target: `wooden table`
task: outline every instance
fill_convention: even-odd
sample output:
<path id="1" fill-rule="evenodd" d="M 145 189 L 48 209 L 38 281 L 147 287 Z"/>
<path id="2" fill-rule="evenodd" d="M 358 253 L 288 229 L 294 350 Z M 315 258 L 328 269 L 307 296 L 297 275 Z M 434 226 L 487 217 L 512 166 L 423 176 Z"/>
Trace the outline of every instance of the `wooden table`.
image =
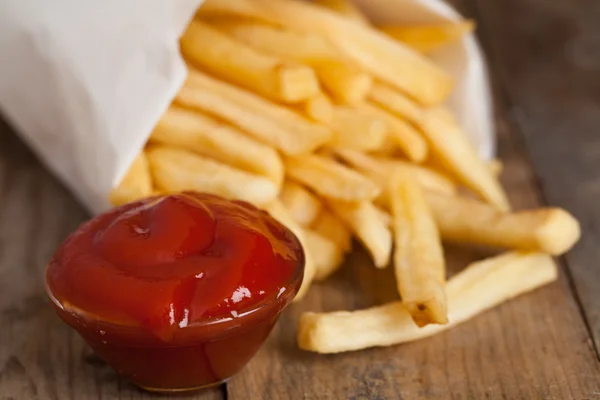
<path id="1" fill-rule="evenodd" d="M 500 155 L 505 163 L 504 183 L 516 208 L 552 204 L 570 209 L 582 223 L 584 237 L 574 250 L 558 260 L 562 269 L 558 282 L 500 306 L 452 330 L 429 339 L 405 345 L 348 354 L 321 356 L 299 351 L 295 345 L 296 320 L 303 309 L 354 309 L 381 301 L 388 296 L 389 272 L 374 272 L 364 255 L 358 252 L 341 274 L 325 285 L 313 289 L 307 300 L 287 311 L 262 350 L 242 373 L 220 388 L 190 397 L 197 399 L 499 399 L 600 399 L 600 365 L 597 358 L 600 335 L 600 230 L 600 2 L 591 0 L 464 0 L 454 2 L 464 14 L 478 21 L 480 39 L 487 53 L 494 85 Z M 88 215 L 5 125 L 0 125 L 0 400 L 59 399 L 155 399 L 124 382 L 88 351 L 81 339 L 61 323 L 50 308 L 43 289 L 42 270 L 58 243 Z M 457 266 L 482 256 L 472 250 L 452 249 Z"/>

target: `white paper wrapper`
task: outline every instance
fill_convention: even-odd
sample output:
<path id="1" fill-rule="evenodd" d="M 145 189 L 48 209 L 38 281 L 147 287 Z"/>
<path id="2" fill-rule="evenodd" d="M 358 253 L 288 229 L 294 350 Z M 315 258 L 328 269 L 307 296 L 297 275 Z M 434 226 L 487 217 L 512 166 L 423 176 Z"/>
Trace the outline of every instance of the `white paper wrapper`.
<path id="1" fill-rule="evenodd" d="M 0 52 L 4 59 L 0 81 L 0 110 L 44 162 L 70 189 L 91 212 L 100 212 L 108 207 L 108 193 L 120 180 L 135 156 L 139 152 L 162 113 L 170 103 L 185 77 L 185 68 L 178 50 L 178 39 L 202 0 L 111 0 L 97 1 L 65 0 L 17 0 L 0 4 Z M 494 136 L 485 66 L 475 40 L 470 37 L 433 55 L 436 61 L 455 76 L 456 88 L 448 103 L 483 156 L 488 157 L 494 152 Z M 377 22 L 427 23 L 457 19 L 459 14 L 438 0 L 357 0 L 360 6 Z"/>

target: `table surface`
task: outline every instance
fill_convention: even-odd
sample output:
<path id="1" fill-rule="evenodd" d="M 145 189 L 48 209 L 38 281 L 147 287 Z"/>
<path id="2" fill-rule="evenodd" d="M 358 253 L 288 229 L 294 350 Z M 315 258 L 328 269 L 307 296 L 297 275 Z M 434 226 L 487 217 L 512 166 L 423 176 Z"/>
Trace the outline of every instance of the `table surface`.
<path id="1" fill-rule="evenodd" d="M 562 270 L 558 282 L 508 302 L 448 332 L 415 343 L 348 354 L 323 356 L 300 351 L 295 346 L 296 321 L 303 310 L 355 309 L 386 300 L 390 284 L 389 271 L 375 271 L 361 252 L 352 257 L 341 273 L 326 284 L 314 288 L 305 302 L 286 311 L 266 344 L 246 369 L 224 386 L 189 397 L 197 399 L 421 399 L 436 398 L 473 399 L 600 399 L 600 367 L 598 349 L 600 337 L 600 271 L 598 267 L 600 232 L 600 44 L 600 1 L 586 0 L 454 0 L 456 7 L 478 23 L 478 35 L 487 54 L 494 88 L 500 156 L 506 164 L 503 179 L 515 209 L 550 204 L 568 208 L 582 222 L 583 238 L 571 252 L 557 260 Z M 80 338 L 59 321 L 48 305 L 43 289 L 42 274 L 45 264 L 60 241 L 87 216 L 70 194 L 45 170 L 9 127 L 0 123 L 0 400 L 43 399 L 148 399 L 157 397 L 140 391 L 120 379 L 88 350 Z M 457 266 L 483 255 L 457 247 L 450 250 Z"/>

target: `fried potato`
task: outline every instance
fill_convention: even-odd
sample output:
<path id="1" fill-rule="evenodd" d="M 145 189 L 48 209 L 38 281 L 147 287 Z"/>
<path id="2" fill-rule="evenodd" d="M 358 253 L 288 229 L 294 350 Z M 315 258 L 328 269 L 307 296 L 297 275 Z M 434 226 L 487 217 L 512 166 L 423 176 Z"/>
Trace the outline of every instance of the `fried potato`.
<path id="1" fill-rule="evenodd" d="M 307 64 L 311 66 L 325 89 L 336 101 L 347 104 L 357 104 L 365 98 L 372 84 L 372 79 L 370 75 L 359 68 L 351 61 L 346 58 L 329 42 L 321 36 L 309 33 L 297 32 L 274 26 L 253 22 L 233 22 L 231 23 L 217 23 L 215 27 L 247 45 L 262 52 L 290 61 Z"/>
<path id="2" fill-rule="evenodd" d="M 447 170 L 462 183 L 486 201 L 503 211 L 509 210 L 510 206 L 506 195 L 498 180 L 492 174 L 483 161 L 479 157 L 468 139 L 456 123 L 450 112 L 442 108 L 428 110 L 426 118 L 422 126 L 424 134 L 428 141 L 433 157 L 440 161 Z"/>
<path id="3" fill-rule="evenodd" d="M 141 151 L 136 157 L 118 186 L 111 190 L 109 196 L 109 200 L 112 205 L 117 206 L 136 200 L 151 196 L 153 193 L 153 185 L 148 162 L 145 152 Z"/>
<path id="4" fill-rule="evenodd" d="M 333 109 L 333 123 L 332 127 L 334 132 L 330 145 L 342 148 L 346 148 L 366 151 L 378 149 L 382 146 L 388 133 L 388 126 L 384 121 L 367 113 L 351 108 L 338 106 Z"/>
<path id="5" fill-rule="evenodd" d="M 315 262 L 306 238 L 306 231 L 296 223 L 285 207 L 278 200 L 274 200 L 265 206 L 265 209 L 275 218 L 294 233 L 300 242 L 304 250 L 305 260 L 304 277 L 300 288 L 294 300 L 296 302 L 302 299 L 306 294 L 313 280 L 316 273 L 316 267 Z"/>
<path id="6" fill-rule="evenodd" d="M 371 200 L 378 196 L 381 190 L 374 182 L 359 173 L 340 164 L 331 159 L 317 155 L 309 155 L 301 157 L 286 157 L 284 161 L 285 165 L 286 173 L 289 177 L 305 185 L 324 197 L 348 201 L 352 201 Z"/>
<path id="7" fill-rule="evenodd" d="M 337 246 L 335 242 L 317 233 L 309 229 L 305 230 L 306 244 L 309 252 L 313 255 L 316 268 L 316 271 L 314 279 L 318 281 L 324 280 L 336 271 L 341 265 L 343 261 L 344 252 Z"/>
<path id="8" fill-rule="evenodd" d="M 157 188 L 166 192 L 192 190 L 216 194 L 227 198 L 244 200 L 259 206 L 264 205 L 274 200 L 279 192 L 276 184 L 264 177 L 243 171 L 238 169 L 198 155 L 190 151 L 170 146 L 155 145 L 148 148 L 147 152 L 151 173 Z"/>
<path id="9" fill-rule="evenodd" d="M 493 159 L 488 161 L 487 164 L 489 170 L 490 170 L 491 174 L 497 178 L 501 175 L 503 170 L 504 166 L 502 161 L 496 158 Z"/>
<path id="10" fill-rule="evenodd" d="M 320 94 L 309 99 L 299 104 L 298 109 L 305 115 L 314 121 L 322 123 L 327 126 L 331 126 L 333 122 L 333 105 L 327 96 Z"/>
<path id="11" fill-rule="evenodd" d="M 319 5 L 332 10 L 349 19 L 353 21 L 367 25 L 371 24 L 370 23 L 366 16 L 362 12 L 358 7 L 348 0 L 313 0 L 313 2 Z"/>
<path id="12" fill-rule="evenodd" d="M 416 125 L 421 124 L 424 118 L 424 111 L 422 107 L 399 91 L 381 82 L 374 82 L 368 96 L 369 99 L 372 103 L 385 110 Z"/>
<path id="13" fill-rule="evenodd" d="M 317 217 L 322 208 L 322 203 L 316 196 L 303 186 L 291 180 L 286 180 L 283 186 L 279 197 L 281 202 L 295 222 L 304 227 L 311 225 Z"/>
<path id="14" fill-rule="evenodd" d="M 382 109 L 372 104 L 366 104 L 362 105 L 361 110 L 376 118 L 384 120 L 388 127 L 388 135 L 397 146 L 410 160 L 418 163 L 422 162 L 427 158 L 428 152 L 428 146 L 426 141 L 423 137 L 412 125 Z"/>
<path id="15" fill-rule="evenodd" d="M 322 208 L 318 216 L 314 221 L 310 228 L 310 229 L 324 237 L 334 242 L 341 251 L 345 253 L 350 251 L 352 246 L 352 239 L 350 231 L 339 218 L 327 209 L 326 208 Z"/>
<path id="16" fill-rule="evenodd" d="M 428 192 L 427 199 L 443 239 L 454 242 L 478 244 L 530 251 L 540 251 L 555 255 L 561 255 L 570 249 L 580 238 L 580 226 L 577 220 L 565 210 L 553 207 L 507 213 L 500 212 L 494 207 L 476 200 L 457 196 L 445 196 Z"/>
<path id="17" fill-rule="evenodd" d="M 407 162 L 400 159 L 392 158 L 371 156 L 354 150 L 346 149 L 334 149 L 335 154 L 344 161 L 364 174 L 380 185 L 380 187 L 386 187 L 392 176 L 396 170 L 408 171 L 413 174 L 424 189 L 450 195 L 457 194 L 457 188 L 455 183 L 451 179 L 436 171 L 427 167 Z"/>
<path id="18" fill-rule="evenodd" d="M 218 76 L 222 77 L 270 98 L 287 103 L 295 103 L 309 98 L 319 93 L 318 79 L 310 67 L 295 63 L 290 63 L 276 57 L 259 52 L 231 38 L 208 25 L 199 21 L 192 21 L 180 40 L 182 52 L 185 58 Z"/>
<path id="19" fill-rule="evenodd" d="M 385 268 L 389 262 L 392 249 L 392 234 L 388 226 L 381 217 L 378 208 L 368 201 L 356 202 L 348 202 L 328 200 L 329 210 L 344 222 L 364 245 L 372 256 L 375 266 L 379 268 Z"/>
<path id="20" fill-rule="evenodd" d="M 206 115 L 186 109 L 172 106 L 163 115 L 154 129 L 150 138 L 151 142 L 186 148 L 204 156 L 209 157 L 249 172 L 268 177 L 279 187 L 282 183 L 284 174 L 283 163 L 277 152 L 272 148 L 251 138 L 234 127 L 223 123 Z"/>
<path id="21" fill-rule="evenodd" d="M 258 140 L 276 148 L 289 155 L 296 155 L 308 153 L 313 151 L 330 140 L 333 132 L 322 125 L 310 121 L 287 108 L 268 101 L 254 94 L 221 81 L 195 70 L 190 70 L 186 83 L 180 90 L 175 99 L 176 103 L 191 108 L 206 112 L 227 121 L 248 133 Z"/>
<path id="22" fill-rule="evenodd" d="M 558 274 L 557 267 L 550 256 L 540 253 L 515 253 L 511 252 L 470 264 L 467 268 L 450 279 L 447 284 L 448 314 L 449 323 L 444 325 L 429 325 L 420 329 L 413 322 L 411 316 L 402 302 L 395 302 L 371 308 L 355 311 L 342 311 L 326 313 L 304 313 L 300 320 L 297 340 L 300 348 L 321 353 L 336 353 L 378 346 L 388 346 L 412 341 L 428 337 L 462 323 L 483 312 L 508 300 L 556 280 Z"/>
<path id="23" fill-rule="evenodd" d="M 470 19 L 457 22 L 446 22 L 434 25 L 396 26 L 383 26 L 379 28 L 382 31 L 395 39 L 400 41 L 420 52 L 428 53 L 450 43 L 457 41 L 474 30 L 475 24 Z"/>
<path id="24" fill-rule="evenodd" d="M 430 106 L 444 102 L 454 85 L 451 76 L 419 53 L 382 33 L 363 25 L 354 22 L 311 3 L 291 0 L 206 0 L 201 8 L 202 16 L 231 15 L 243 16 L 282 25 L 299 31 L 315 33 L 326 37 L 349 58 L 375 77 L 406 93 L 424 105 Z"/>
<path id="25" fill-rule="evenodd" d="M 448 324 L 445 288 L 445 261 L 440 236 L 422 189 L 410 172 L 397 170 L 394 174 L 389 186 L 389 195 L 395 246 L 394 263 L 397 286 L 404 305 L 416 324 L 420 327 L 430 324 Z"/>

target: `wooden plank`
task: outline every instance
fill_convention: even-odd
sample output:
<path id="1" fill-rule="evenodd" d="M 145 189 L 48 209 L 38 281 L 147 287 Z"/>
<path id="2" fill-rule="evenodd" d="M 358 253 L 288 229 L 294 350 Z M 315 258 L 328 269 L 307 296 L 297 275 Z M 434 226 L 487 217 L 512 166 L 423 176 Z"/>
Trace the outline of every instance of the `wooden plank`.
<path id="1" fill-rule="evenodd" d="M 540 2 L 535 0 L 511 0 L 495 1 L 477 0 L 480 19 L 480 32 L 488 50 L 491 66 L 500 80 L 510 112 L 511 121 L 521 133 L 539 178 L 538 182 L 548 202 L 570 209 L 582 223 L 583 237 L 579 244 L 565 257 L 577 294 L 598 348 L 600 344 L 600 267 L 598 269 L 600 233 L 597 226 L 600 222 L 600 142 L 599 138 L 600 112 L 600 2 L 588 0 L 556 0 Z"/>
<path id="2" fill-rule="evenodd" d="M 118 378 L 112 370 L 93 355 L 80 338 L 58 319 L 51 308 L 44 292 L 43 273 L 47 261 L 60 241 L 82 221 L 87 215 L 71 196 L 37 161 L 25 146 L 0 122 L 0 399 L 28 400 L 149 399 L 158 397 L 144 393 Z M 193 395 L 194 399 L 215 400 L 223 398 L 222 390 L 218 388 L 201 394 Z"/>

